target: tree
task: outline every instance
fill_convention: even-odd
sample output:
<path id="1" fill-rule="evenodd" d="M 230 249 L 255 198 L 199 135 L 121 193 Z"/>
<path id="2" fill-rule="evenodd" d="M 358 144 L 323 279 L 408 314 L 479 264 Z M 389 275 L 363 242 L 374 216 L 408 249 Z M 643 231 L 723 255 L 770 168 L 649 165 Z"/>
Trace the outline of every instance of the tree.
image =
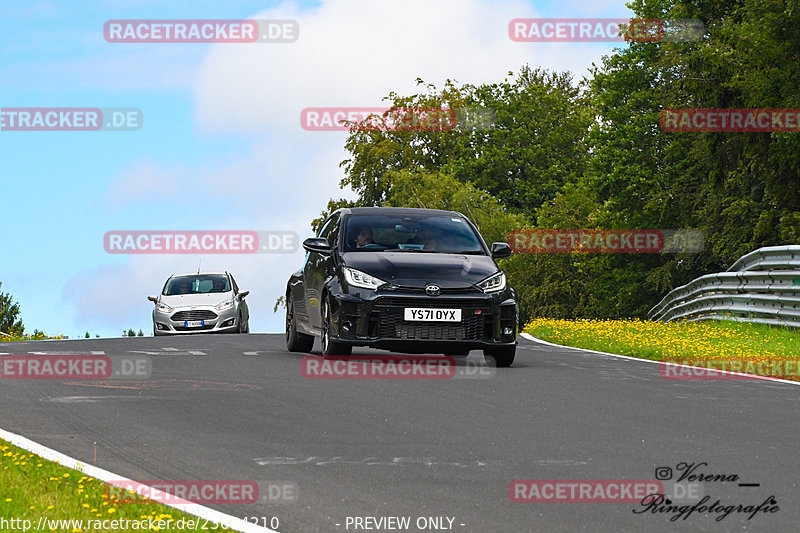
<path id="1" fill-rule="evenodd" d="M 24 333 L 24 326 L 22 322 L 18 317 L 20 312 L 19 304 L 14 302 L 10 294 L 0 292 L 0 331 L 15 337 L 21 337 Z M 0 288 L 3 286 L 0 281 Z"/>
<path id="2" fill-rule="evenodd" d="M 569 73 L 553 73 L 524 66 L 517 75 L 498 84 L 458 87 L 449 79 L 441 90 L 427 84 L 427 92 L 404 97 L 391 92 L 387 98 L 393 109 L 450 109 L 457 118 L 454 127 L 442 130 L 396 131 L 353 127 L 345 145 L 352 156 L 341 163 L 346 175 L 339 184 L 351 187 L 359 196 L 358 205 L 381 205 L 391 193 L 393 171 L 427 172 L 446 171 L 462 182 L 469 182 L 496 197 L 505 206 L 532 216 L 539 205 L 553 198 L 563 184 L 582 175 L 588 158 L 585 136 L 593 118 L 586 96 L 573 85 Z M 418 78 L 418 85 L 425 84 Z"/>
<path id="3" fill-rule="evenodd" d="M 84 336 L 84 338 L 90 338 L 90 335 L 88 331 L 87 330 Z"/>

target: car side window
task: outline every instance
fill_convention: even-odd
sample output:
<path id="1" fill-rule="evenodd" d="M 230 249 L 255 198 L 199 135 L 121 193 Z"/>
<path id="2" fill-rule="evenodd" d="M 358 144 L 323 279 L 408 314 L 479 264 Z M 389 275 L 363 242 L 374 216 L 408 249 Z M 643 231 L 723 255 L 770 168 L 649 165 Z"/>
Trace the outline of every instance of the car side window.
<path id="1" fill-rule="evenodd" d="M 339 215 L 333 215 L 329 220 L 323 227 L 320 232 L 319 237 L 323 237 L 327 239 L 330 245 L 335 248 L 337 244 L 336 240 L 338 236 L 339 230 Z"/>

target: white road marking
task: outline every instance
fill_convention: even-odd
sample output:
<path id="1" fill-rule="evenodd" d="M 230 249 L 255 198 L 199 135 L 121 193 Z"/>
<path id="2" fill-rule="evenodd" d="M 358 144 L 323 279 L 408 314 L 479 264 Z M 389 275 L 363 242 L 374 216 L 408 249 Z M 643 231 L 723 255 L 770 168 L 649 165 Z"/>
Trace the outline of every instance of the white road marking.
<path id="1" fill-rule="evenodd" d="M 69 396 L 57 397 L 43 398 L 43 401 L 46 401 L 56 403 L 94 403 L 107 400 L 132 400 L 153 399 L 156 397 L 146 397 L 136 395 L 138 396 Z"/>
<path id="2" fill-rule="evenodd" d="M 31 351 L 26 353 L 35 355 L 58 356 L 66 356 L 89 355 L 105 355 L 105 351 Z"/>
<path id="3" fill-rule="evenodd" d="M 443 461 L 430 457 L 396 457 L 389 460 L 384 460 L 374 457 L 370 457 L 362 459 L 349 459 L 341 456 L 329 457 L 322 457 L 312 456 L 307 458 L 285 457 L 255 458 L 256 463 L 262 466 L 277 465 L 296 465 L 307 464 L 317 466 L 323 466 L 333 464 L 358 464 L 370 466 L 391 466 L 420 465 L 428 467 L 437 466 L 447 466 L 465 468 L 472 466 L 486 467 L 489 463 L 481 461 L 471 461 L 466 463 Z"/>
<path id="4" fill-rule="evenodd" d="M 198 350 L 180 350 L 176 348 L 162 348 L 162 351 L 144 350 L 129 350 L 128 353 L 139 353 L 149 355 L 193 355 L 202 356 L 207 355 L 204 351 Z"/>
<path id="5" fill-rule="evenodd" d="M 587 349 L 573 347 L 555 344 L 535 337 L 527 333 L 521 333 L 520 336 L 537 343 L 549 346 L 584 352 L 633 361 L 655 364 L 662 364 L 664 361 L 658 361 L 633 357 Z M 706 371 L 742 376 L 746 376 L 751 379 L 751 383 L 757 381 L 768 381 L 777 382 L 799 386 L 800 382 L 752 374 L 747 374 L 729 371 L 713 369 L 706 369 Z M 697 368 L 687 365 L 676 365 L 673 366 L 690 369 Z M 740 381 L 739 384 L 747 383 L 744 381 Z"/>
<path id="6" fill-rule="evenodd" d="M 0 429 L 0 438 L 41 457 L 105 482 L 124 483 L 136 483 L 115 473 L 85 464 L 73 458 L 52 449 L 46 447 L 19 435 Z M 244 533 L 278 533 L 278 532 L 198 504 L 179 504 L 163 502 L 163 504 L 215 523 L 226 526 L 232 530 Z M 150 493 L 156 489 L 150 487 L 146 487 Z"/>

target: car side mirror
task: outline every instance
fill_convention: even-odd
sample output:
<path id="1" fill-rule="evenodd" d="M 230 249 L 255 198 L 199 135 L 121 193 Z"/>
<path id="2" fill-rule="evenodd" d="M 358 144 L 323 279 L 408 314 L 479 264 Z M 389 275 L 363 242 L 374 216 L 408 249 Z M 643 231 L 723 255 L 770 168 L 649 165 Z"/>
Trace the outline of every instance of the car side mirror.
<path id="1" fill-rule="evenodd" d="M 249 291 L 240 291 L 237 296 L 238 296 L 239 299 L 242 300 L 249 294 Z"/>
<path id="2" fill-rule="evenodd" d="M 152 302 L 157 303 L 158 301 L 158 297 L 156 296 L 147 296 L 147 299 Z"/>
<path id="3" fill-rule="evenodd" d="M 307 251 L 312 252 L 316 252 L 324 254 L 329 254 L 332 250 L 332 249 L 326 238 L 307 238 L 303 243 L 303 248 Z"/>
<path id="4" fill-rule="evenodd" d="M 509 257 L 512 253 L 512 249 L 507 243 L 503 242 L 494 242 L 491 246 L 491 255 L 493 259 L 497 259 Z"/>

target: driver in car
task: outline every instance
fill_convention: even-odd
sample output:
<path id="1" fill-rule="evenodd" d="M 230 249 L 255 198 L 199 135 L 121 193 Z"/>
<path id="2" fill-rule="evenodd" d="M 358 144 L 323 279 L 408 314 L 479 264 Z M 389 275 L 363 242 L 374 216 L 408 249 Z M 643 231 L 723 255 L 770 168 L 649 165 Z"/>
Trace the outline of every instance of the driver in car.
<path id="1" fill-rule="evenodd" d="M 356 237 L 356 244 L 357 248 L 361 248 L 373 243 L 373 235 L 371 227 L 362 227 L 360 231 Z"/>

